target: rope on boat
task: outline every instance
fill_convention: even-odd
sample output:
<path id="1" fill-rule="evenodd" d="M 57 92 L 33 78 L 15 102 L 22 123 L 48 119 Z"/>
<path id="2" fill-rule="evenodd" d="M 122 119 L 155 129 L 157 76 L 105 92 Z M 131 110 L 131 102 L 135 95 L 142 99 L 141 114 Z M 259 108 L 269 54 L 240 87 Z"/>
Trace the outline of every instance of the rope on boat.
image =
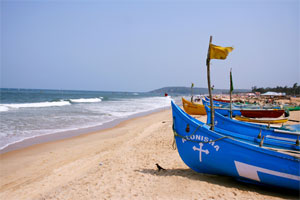
<path id="1" fill-rule="evenodd" d="M 187 141 L 193 142 L 196 143 L 205 143 L 203 144 L 208 143 L 210 143 L 227 138 L 232 138 L 229 136 L 225 136 L 214 140 L 206 141 L 199 141 L 188 139 L 188 137 L 190 137 L 194 135 L 200 126 L 201 128 L 202 126 L 203 125 L 198 125 L 196 129 L 195 129 L 193 133 L 187 136 L 183 136 L 177 133 L 174 126 L 174 120 L 173 122 L 172 128 L 174 135 L 174 136 L 172 144 L 172 149 L 175 150 L 177 149 L 175 138 L 175 136 L 179 137 Z"/>
<path id="2" fill-rule="evenodd" d="M 172 145 L 172 149 L 175 150 L 177 149 L 176 141 L 175 138 L 176 136 L 188 141 L 196 143 L 206 143 L 215 142 L 219 140 L 226 139 L 224 138 L 229 138 L 233 139 L 233 138 L 229 136 L 225 136 L 217 139 L 205 142 L 206 141 L 198 141 L 189 139 L 186 137 L 190 137 L 194 135 L 200 126 L 201 128 L 202 126 L 203 125 L 198 125 L 198 126 L 191 135 L 187 136 L 183 136 L 177 133 L 175 129 L 175 127 L 174 120 L 173 121 L 172 129 L 174 134 Z M 297 158 L 300 159 L 300 153 L 299 151 L 289 150 L 275 148 L 269 147 L 263 147 L 263 148 L 279 152 L 284 154 L 288 154 L 289 155 Z M 262 146 L 263 145 L 259 146 L 262 147 Z"/>

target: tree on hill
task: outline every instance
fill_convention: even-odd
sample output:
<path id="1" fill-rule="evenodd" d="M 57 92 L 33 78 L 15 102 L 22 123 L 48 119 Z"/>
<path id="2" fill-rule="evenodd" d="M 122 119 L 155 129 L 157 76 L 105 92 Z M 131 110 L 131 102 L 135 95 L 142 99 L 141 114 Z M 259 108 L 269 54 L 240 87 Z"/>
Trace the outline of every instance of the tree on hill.
<path id="1" fill-rule="evenodd" d="M 297 83 L 294 83 L 292 87 L 284 86 L 285 87 L 279 86 L 278 86 L 274 88 L 266 87 L 268 88 L 262 88 L 264 87 L 258 88 L 257 86 L 253 86 L 252 88 L 252 92 L 257 92 L 264 93 L 269 91 L 276 92 L 286 93 L 287 95 L 300 96 L 300 85 L 299 87 Z"/>

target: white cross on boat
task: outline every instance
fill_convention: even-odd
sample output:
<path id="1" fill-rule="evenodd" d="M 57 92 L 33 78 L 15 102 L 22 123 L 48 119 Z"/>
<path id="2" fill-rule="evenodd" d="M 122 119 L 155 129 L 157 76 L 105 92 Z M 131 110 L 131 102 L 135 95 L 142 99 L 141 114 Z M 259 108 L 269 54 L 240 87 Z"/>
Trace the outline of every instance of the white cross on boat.
<path id="1" fill-rule="evenodd" d="M 193 150 L 196 151 L 196 150 L 199 151 L 199 161 L 202 162 L 202 152 L 207 153 L 205 154 L 209 154 L 209 153 L 208 149 L 204 150 L 202 150 L 202 148 L 204 144 L 203 143 L 199 143 L 200 148 L 198 148 L 195 146 L 193 146 Z"/>

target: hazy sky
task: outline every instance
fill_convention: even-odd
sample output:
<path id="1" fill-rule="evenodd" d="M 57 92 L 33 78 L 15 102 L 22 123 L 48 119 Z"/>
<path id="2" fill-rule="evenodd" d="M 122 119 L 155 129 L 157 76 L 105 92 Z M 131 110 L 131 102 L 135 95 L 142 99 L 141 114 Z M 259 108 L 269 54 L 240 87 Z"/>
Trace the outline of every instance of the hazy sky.
<path id="1" fill-rule="evenodd" d="M 262 0 L 218 1 L 214 0 L 206 1 L 170 1 L 163 0 L 101 1 L 68 0 L 62 1 L 1 1 L 1 82 L 0 87 L 18 88 L 65 89 L 88 90 L 123 91 L 147 91 L 166 86 L 190 86 L 193 81 L 196 87 L 207 87 L 206 60 L 209 40 L 209 36 L 213 35 L 213 43 L 222 46 L 232 46 L 236 49 L 224 60 L 211 60 L 211 74 L 212 84 L 216 88 L 229 89 L 229 72 L 232 67 L 234 88 L 249 89 L 253 86 L 262 87 L 291 86 L 295 83 L 300 84 L 299 19 L 299 0 Z"/>

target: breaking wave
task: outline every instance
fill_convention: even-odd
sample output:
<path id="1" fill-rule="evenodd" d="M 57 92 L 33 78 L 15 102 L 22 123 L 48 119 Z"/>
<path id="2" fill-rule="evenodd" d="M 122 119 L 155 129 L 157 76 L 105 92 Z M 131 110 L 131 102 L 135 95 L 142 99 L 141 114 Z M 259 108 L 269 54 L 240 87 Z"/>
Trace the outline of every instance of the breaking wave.
<path id="1" fill-rule="evenodd" d="M 11 104 L 0 104 L 0 111 L 8 111 L 10 109 L 27 108 L 34 108 L 45 107 L 62 106 L 70 105 L 70 103 L 69 101 L 65 101 L 61 100 L 62 101 L 52 102 L 45 102 L 29 103 Z"/>
<path id="2" fill-rule="evenodd" d="M 101 102 L 103 97 L 99 97 L 101 98 L 83 98 L 75 99 L 71 99 L 69 100 L 73 103 L 88 103 Z"/>

